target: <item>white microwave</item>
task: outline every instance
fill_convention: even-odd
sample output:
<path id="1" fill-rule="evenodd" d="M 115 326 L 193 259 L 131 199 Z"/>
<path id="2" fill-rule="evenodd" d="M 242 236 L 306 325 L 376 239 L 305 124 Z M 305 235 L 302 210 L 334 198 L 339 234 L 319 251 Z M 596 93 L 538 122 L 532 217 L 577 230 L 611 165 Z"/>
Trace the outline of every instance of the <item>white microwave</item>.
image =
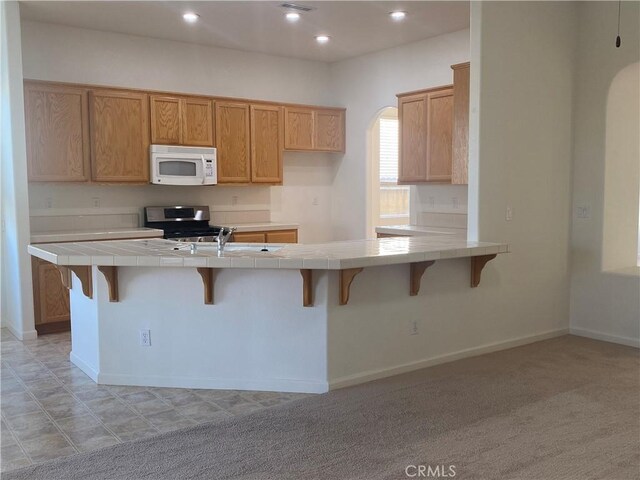
<path id="1" fill-rule="evenodd" d="M 213 185 L 217 183 L 217 172 L 216 149 L 212 148 L 160 145 L 150 145 L 151 171 L 151 183 L 163 185 Z"/>

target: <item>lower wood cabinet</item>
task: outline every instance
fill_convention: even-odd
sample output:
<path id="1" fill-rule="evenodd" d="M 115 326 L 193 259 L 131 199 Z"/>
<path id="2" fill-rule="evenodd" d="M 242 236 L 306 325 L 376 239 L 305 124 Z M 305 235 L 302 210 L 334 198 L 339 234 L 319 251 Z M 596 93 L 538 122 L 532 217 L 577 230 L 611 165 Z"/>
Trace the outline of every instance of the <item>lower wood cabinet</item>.
<path id="1" fill-rule="evenodd" d="M 35 328 L 39 334 L 57 332 L 70 330 L 70 307 L 69 292 L 62 282 L 60 271 L 53 264 L 37 258 L 32 257 L 32 275 L 35 319 Z"/>
<path id="2" fill-rule="evenodd" d="M 233 234 L 233 241 L 241 243 L 297 243 L 297 236 L 298 232 L 295 228 L 290 230 L 259 231 L 255 232 L 237 232 Z"/>

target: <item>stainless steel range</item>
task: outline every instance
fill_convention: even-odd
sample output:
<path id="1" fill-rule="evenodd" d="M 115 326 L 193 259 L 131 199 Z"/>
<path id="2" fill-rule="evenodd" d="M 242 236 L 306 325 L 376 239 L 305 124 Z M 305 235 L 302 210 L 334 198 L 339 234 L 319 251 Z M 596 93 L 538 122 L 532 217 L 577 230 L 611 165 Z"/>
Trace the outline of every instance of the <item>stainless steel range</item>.
<path id="1" fill-rule="evenodd" d="M 163 238 L 170 239 L 182 242 L 215 242 L 223 227 L 209 225 L 210 217 L 209 206 L 162 206 L 160 207 L 145 207 L 144 212 L 144 226 L 151 228 L 161 229 L 165 232 Z"/>

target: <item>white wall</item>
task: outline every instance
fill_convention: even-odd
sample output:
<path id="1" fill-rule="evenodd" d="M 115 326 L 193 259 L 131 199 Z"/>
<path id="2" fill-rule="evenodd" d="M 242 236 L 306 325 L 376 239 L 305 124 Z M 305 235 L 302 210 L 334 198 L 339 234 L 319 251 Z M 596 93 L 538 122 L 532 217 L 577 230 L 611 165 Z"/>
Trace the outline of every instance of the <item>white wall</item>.
<path id="1" fill-rule="evenodd" d="M 622 2 L 621 30 L 622 46 L 617 50 L 614 45 L 617 4 L 606 2 L 583 2 L 579 8 L 580 25 L 575 86 L 573 177 L 573 201 L 574 217 L 571 240 L 572 254 L 571 299 L 571 330 L 575 333 L 632 345 L 640 346 L 640 274 L 634 264 L 633 252 L 628 255 L 626 271 L 603 271 L 604 238 L 612 233 L 632 236 L 625 244 L 634 243 L 633 232 L 627 228 L 611 232 L 612 225 L 605 221 L 605 177 L 607 152 L 611 153 L 611 145 L 606 145 L 608 128 L 613 127 L 607 124 L 607 103 L 612 82 L 625 67 L 640 60 L 640 4 L 633 2 Z M 638 192 L 638 158 L 635 158 L 635 170 L 632 160 L 625 171 L 624 181 L 635 182 L 635 185 L 619 184 L 613 188 Z M 628 215 L 627 223 L 637 222 L 638 197 L 636 192 L 635 202 L 631 194 L 622 214 Z M 577 218 L 577 208 L 589 207 L 589 218 Z M 612 263 L 620 268 L 623 264 L 617 260 Z M 635 103 L 636 116 L 640 107 Z"/>
<path id="2" fill-rule="evenodd" d="M 504 328 L 541 330 L 568 326 L 570 196 L 571 174 L 571 151 L 572 87 L 577 24 L 575 4 L 567 2 L 472 2 L 471 41 L 472 45 L 471 112 L 479 117 L 471 125 L 469 203 L 477 206 L 477 211 L 469 214 L 474 216 L 479 240 L 500 240 L 510 243 L 512 254 L 500 259 L 501 288 L 499 293 L 501 308 L 493 313 L 506 321 Z M 506 206 L 513 207 L 513 221 L 505 221 Z"/>
<path id="3" fill-rule="evenodd" d="M 331 64 L 331 91 L 335 102 L 347 108 L 347 151 L 339 165 L 333 189 L 333 203 L 332 216 L 336 239 L 364 238 L 367 232 L 367 204 L 369 169 L 367 158 L 367 132 L 375 120 L 376 116 L 383 108 L 397 105 L 396 94 L 409 91 L 449 84 L 454 80 L 450 65 L 469 60 L 469 30 L 463 30 L 403 46 L 389 49 Z M 420 199 L 416 205 L 427 203 L 429 197 L 434 196 L 438 205 L 447 205 L 453 196 L 458 196 L 461 204 L 466 202 L 466 186 L 449 186 L 437 188 L 423 186 L 414 188 Z"/>
<path id="4" fill-rule="evenodd" d="M 24 78 L 214 95 L 311 104 L 334 105 L 334 98 L 328 94 L 329 69 L 327 64 L 149 38 L 96 31 L 43 23 L 24 21 L 22 30 Z M 339 155 L 285 153 L 284 185 L 280 187 L 229 187 L 201 188 L 187 187 L 167 189 L 155 186 L 126 186 L 100 187 L 81 185 L 30 185 L 30 199 L 35 210 L 45 208 L 50 197 L 54 209 L 89 207 L 94 197 L 100 197 L 100 208 L 107 210 L 117 207 L 139 208 L 154 203 L 180 203 L 201 202 L 218 207 L 272 209 L 272 220 L 301 223 L 300 240 L 304 242 L 319 242 L 331 239 L 330 218 L 331 185 Z M 237 197 L 237 206 L 231 204 L 233 196 Z"/>
<path id="5" fill-rule="evenodd" d="M 426 271 L 419 296 L 407 300 L 409 270 L 406 265 L 366 269 L 352 283 L 349 306 L 335 307 L 329 330 L 329 376 L 334 386 L 351 384 L 364 371 L 373 379 L 395 361 L 397 372 L 566 333 L 569 326 L 569 241 L 570 219 L 572 87 L 577 25 L 575 4 L 564 2 L 474 2 L 471 15 L 472 111 L 476 116 L 470 132 L 472 156 L 469 195 L 477 205 L 474 222 L 481 239 L 507 241 L 513 253 L 500 255 L 485 266 L 479 288 L 469 289 L 469 264 L 467 260 L 441 260 Z M 371 88 L 365 84 L 353 88 L 352 121 L 362 130 L 370 113 L 360 92 Z M 363 148 L 358 156 L 345 156 L 337 183 L 351 181 L 363 167 Z M 355 71 L 368 65 L 357 59 L 341 66 L 346 78 L 358 78 Z M 449 45 L 457 37 L 463 49 L 467 39 L 458 33 L 436 39 Z M 361 188 L 350 197 L 361 212 L 364 206 Z M 364 227 L 359 223 L 353 227 L 343 225 L 343 234 L 357 235 Z M 371 83 L 383 82 L 387 73 L 371 71 Z M 505 222 L 506 204 L 514 205 L 513 221 Z M 364 300 L 369 294 L 382 301 L 374 308 Z M 410 335 L 413 320 L 418 324 L 419 335 Z M 466 58 L 443 59 L 444 66 Z M 413 62 L 419 66 L 424 58 L 418 55 Z M 397 90 L 411 90 L 411 84 Z M 347 222 L 346 212 L 340 220 Z M 444 79 L 435 77 L 434 84 Z"/>
<path id="6" fill-rule="evenodd" d="M 26 152 L 24 128 L 24 120 L 19 10 L 18 2 L 1 2 L 0 7 L 0 34 L 1 136 L 0 182 L 1 216 L 1 259 L 0 282 L 1 289 L 0 314 L 2 325 L 7 327 L 20 339 L 35 338 L 30 258 L 26 251 L 29 240 L 29 224 L 26 167 Z"/>

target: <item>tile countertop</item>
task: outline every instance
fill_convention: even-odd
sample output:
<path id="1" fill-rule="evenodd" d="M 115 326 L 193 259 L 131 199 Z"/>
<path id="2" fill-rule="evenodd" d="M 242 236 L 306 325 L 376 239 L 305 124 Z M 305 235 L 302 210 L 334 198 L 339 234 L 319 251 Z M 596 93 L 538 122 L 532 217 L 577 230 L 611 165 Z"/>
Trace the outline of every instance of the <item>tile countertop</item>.
<path id="1" fill-rule="evenodd" d="M 388 226 L 380 226 L 375 228 L 376 233 L 395 235 L 393 234 L 410 236 L 413 235 L 466 235 L 466 230 L 460 229 L 456 229 L 441 227 L 413 225 L 390 225 Z"/>
<path id="2" fill-rule="evenodd" d="M 113 228 L 105 230 L 92 229 L 59 231 L 53 231 L 30 234 L 30 242 L 34 244 L 44 243 L 75 242 L 128 239 L 143 238 L 161 238 L 164 233 L 162 229 L 144 228 Z"/>
<path id="3" fill-rule="evenodd" d="M 417 236 L 335 242 L 315 245 L 293 244 L 269 244 L 274 250 L 270 252 L 246 251 L 228 251 L 218 256 L 215 243 L 198 244 L 196 253 L 190 253 L 185 244 L 176 251 L 177 243 L 169 240 L 159 239 L 29 245 L 28 250 L 30 254 L 57 265 L 97 265 L 112 266 L 243 268 L 288 269 L 325 269 L 332 270 L 417 262 L 433 260 L 479 256 L 509 252 L 509 245 L 502 243 L 470 242 L 451 236 Z M 234 242 L 235 249 L 243 245 Z M 255 248 L 255 244 L 244 245 Z"/>

